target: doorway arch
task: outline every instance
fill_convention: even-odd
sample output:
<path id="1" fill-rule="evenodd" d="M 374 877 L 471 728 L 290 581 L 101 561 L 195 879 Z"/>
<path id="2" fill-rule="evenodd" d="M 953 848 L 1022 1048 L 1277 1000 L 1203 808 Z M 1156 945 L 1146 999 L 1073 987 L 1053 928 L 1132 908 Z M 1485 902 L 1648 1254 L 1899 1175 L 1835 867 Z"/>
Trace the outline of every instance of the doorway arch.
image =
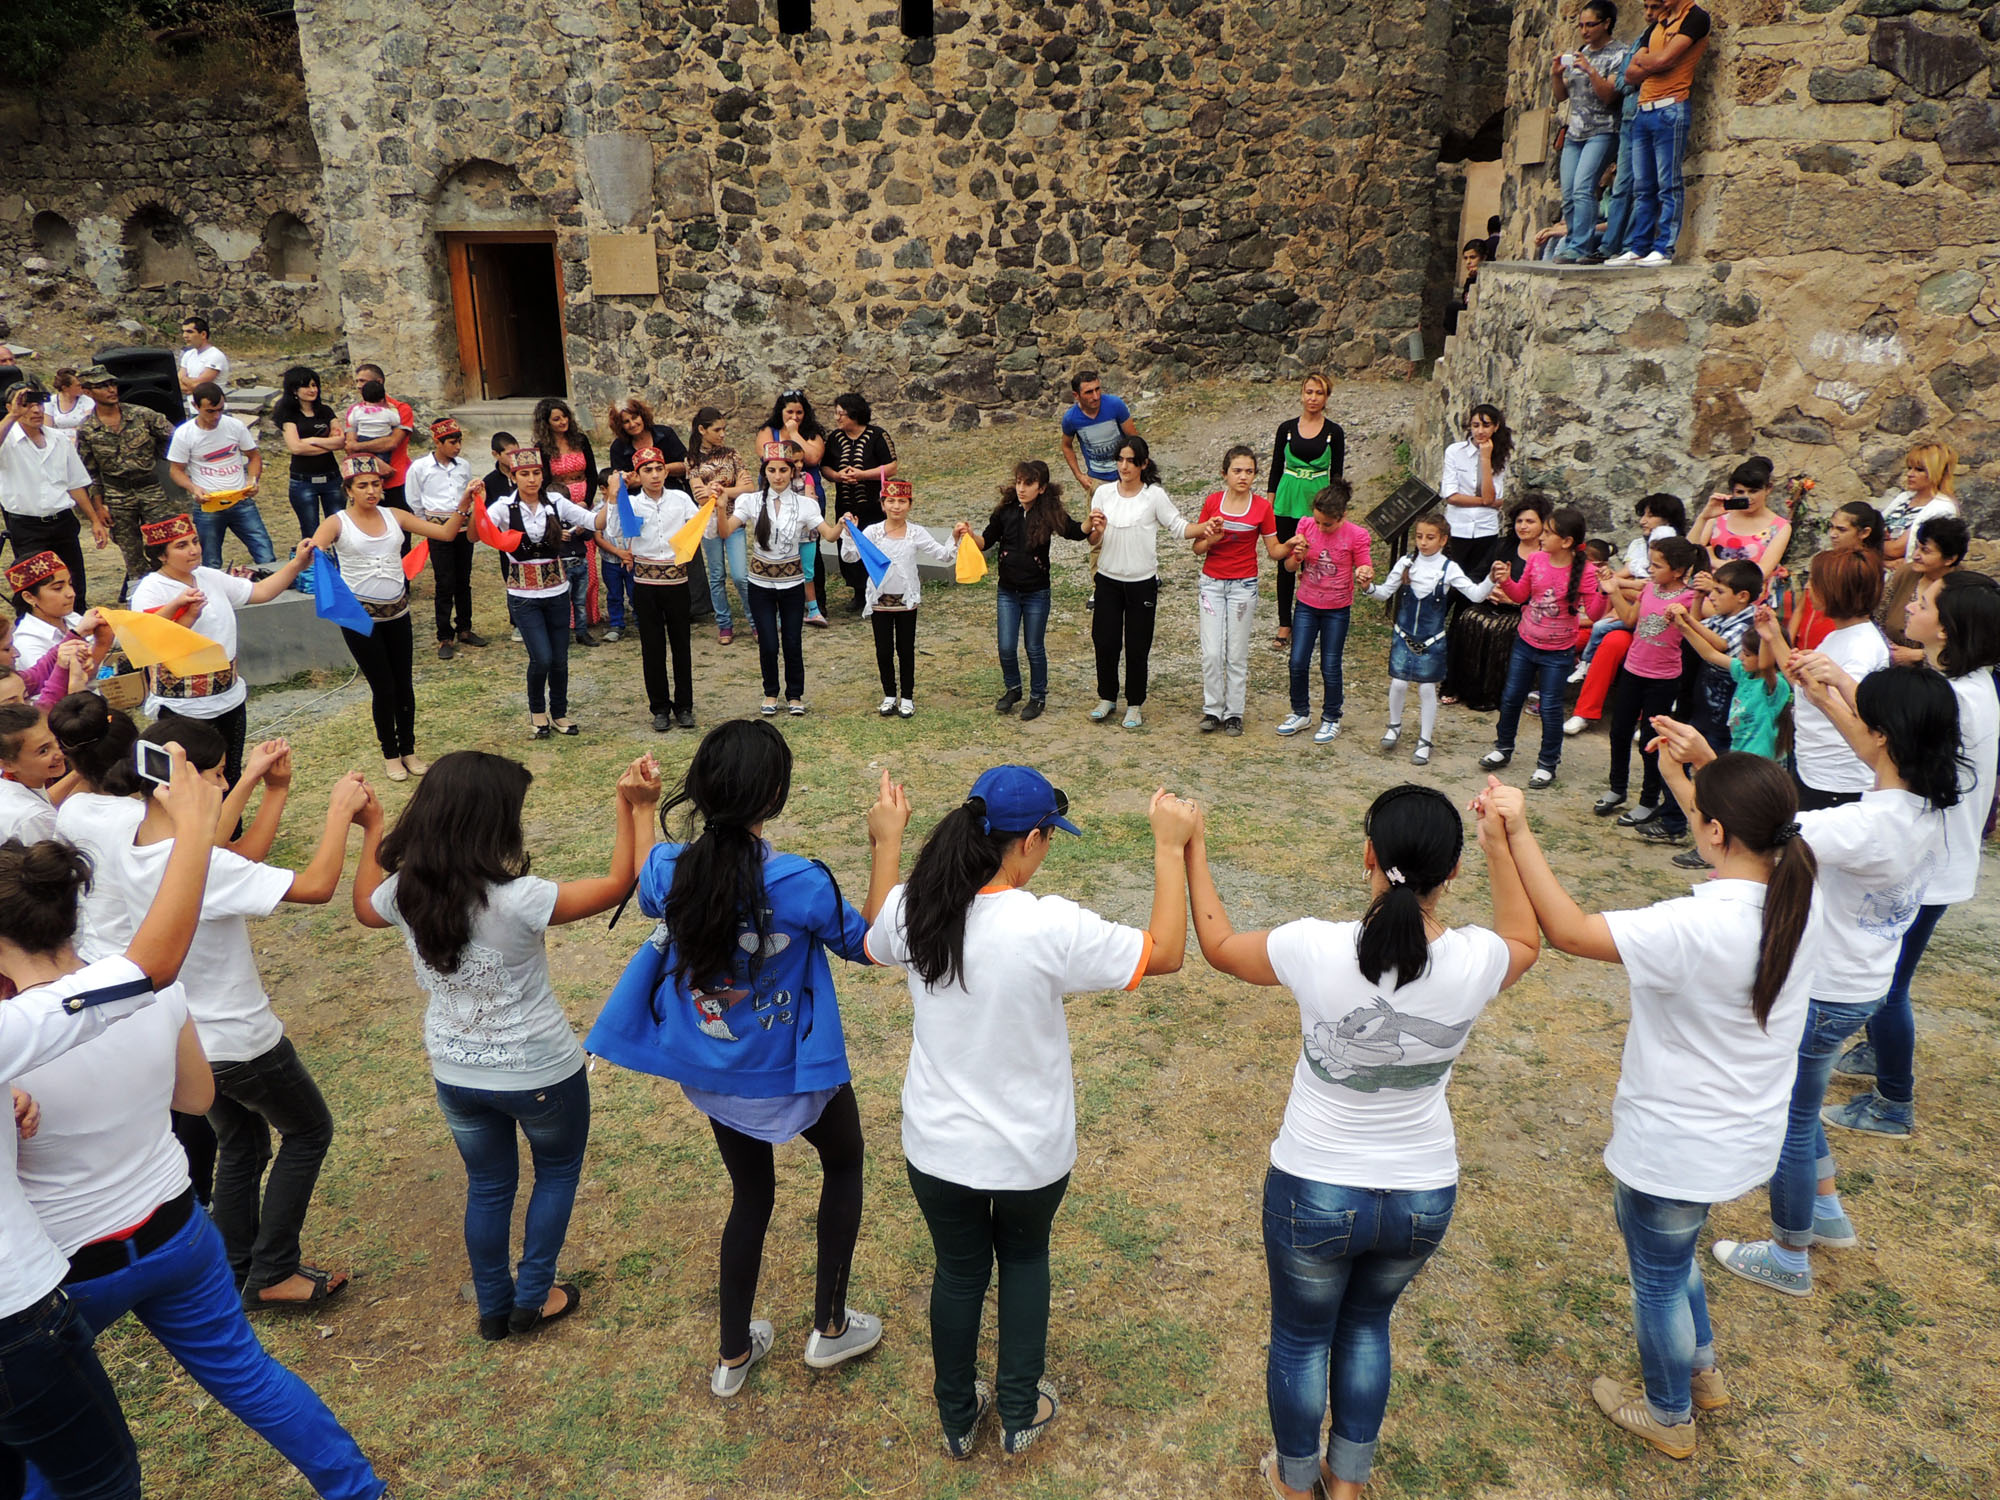
<path id="1" fill-rule="evenodd" d="M 563 336 L 564 286 L 554 227 L 539 197 L 527 189 L 511 166 L 477 157 L 456 168 L 441 181 L 432 222 L 448 280 L 465 398 L 479 400 L 568 394 Z"/>

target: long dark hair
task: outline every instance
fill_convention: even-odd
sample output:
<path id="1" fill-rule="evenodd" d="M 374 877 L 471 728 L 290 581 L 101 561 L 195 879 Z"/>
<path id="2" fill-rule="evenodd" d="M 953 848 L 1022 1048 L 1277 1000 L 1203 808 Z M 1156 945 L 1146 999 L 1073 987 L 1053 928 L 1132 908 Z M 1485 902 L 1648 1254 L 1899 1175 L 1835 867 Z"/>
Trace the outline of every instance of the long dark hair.
<path id="1" fill-rule="evenodd" d="M 688 839 L 676 859 L 673 880 L 662 914 L 675 948 L 674 977 L 684 986 L 704 985 L 730 973 L 745 949 L 738 938 L 747 924 L 757 940 L 749 950 L 752 965 L 759 963 L 771 928 L 765 897 L 763 841 L 750 829 L 781 811 L 789 796 L 793 753 L 781 732 L 764 720 L 730 720 L 707 732 L 688 766 L 681 784 L 660 808 L 661 828 L 670 838 L 669 819 L 675 808 L 686 806 Z"/>
<path id="2" fill-rule="evenodd" d="M 57 951 L 73 939 L 77 923 L 79 898 L 89 889 L 93 873 L 90 858 L 67 841 L 56 837 L 29 844 L 11 837 L 0 845 L 0 935 L 28 954 L 43 955 Z"/>
<path id="3" fill-rule="evenodd" d="M 297 413 L 297 419 L 302 420 L 322 414 L 332 416 L 332 408 L 324 401 L 324 387 L 318 372 L 302 365 L 296 365 L 285 370 L 281 378 L 282 396 L 273 411 L 273 417 L 281 426 L 291 412 Z M 321 394 L 309 410 L 299 398 L 297 393 L 307 384 L 321 387 Z"/>
<path id="4" fill-rule="evenodd" d="M 1969 764 L 1961 752 L 1958 697 L 1943 674 L 1928 665 L 1912 664 L 1884 669 L 1865 675 L 1855 687 L 1855 710 L 1865 726 L 1885 736 L 1887 751 L 1909 790 L 1940 812 L 1960 801 L 1960 771 Z"/>
<path id="5" fill-rule="evenodd" d="M 1572 507 L 1561 507 L 1546 516 L 1544 525 L 1572 547 L 1572 556 L 1564 603 L 1565 614 L 1573 614 L 1577 606 L 1585 562 L 1584 545 L 1588 532 L 1586 519 L 1580 511 Z"/>
<path id="6" fill-rule="evenodd" d="M 1397 988 L 1421 978 L 1430 968 L 1431 957 L 1423 907 L 1425 899 L 1449 880 L 1458 867 L 1464 840 L 1462 819 L 1452 800 L 1433 787 L 1407 783 L 1388 789 L 1375 799 L 1364 820 L 1364 834 L 1373 844 L 1377 864 L 1389 885 L 1374 899 L 1362 917 L 1356 939 L 1356 959 L 1361 972 L 1372 983 L 1379 983 L 1385 973 L 1394 970 Z"/>
<path id="7" fill-rule="evenodd" d="M 1955 572 L 1946 574 L 1939 582 L 1935 604 L 1945 641 L 1938 651 L 1938 666 L 1950 677 L 1958 677 L 2000 665 L 2000 586 L 1986 574 Z"/>
<path id="8" fill-rule="evenodd" d="M 1038 550 L 1048 542 L 1068 518 L 1066 509 L 1061 502 L 1061 485 L 1052 478 L 1048 465 L 1043 460 L 1031 459 L 1017 463 L 1012 482 L 1000 488 L 998 502 L 990 519 L 997 520 L 1020 504 L 1013 485 L 1024 480 L 1038 484 L 1040 489 L 1034 504 L 1028 508 L 1024 521 L 1024 531 L 1029 549 Z"/>
<path id="9" fill-rule="evenodd" d="M 1469 417 L 1477 417 L 1484 416 L 1494 424 L 1495 431 L 1492 440 L 1491 464 L 1493 473 L 1498 474 L 1503 471 L 1514 447 L 1514 436 L 1499 408 L 1489 403 L 1479 403 L 1472 408 Z"/>
<path id="10" fill-rule="evenodd" d="M 1694 799 L 1698 817 L 1719 823 L 1730 840 L 1750 853 L 1773 857 L 1763 909 L 1760 950 L 1751 993 L 1753 1014 L 1760 1027 L 1767 1027 L 1769 1014 L 1791 971 L 1809 917 L 1818 864 L 1809 844 L 1798 834 L 1796 792 L 1790 775 L 1773 760 L 1742 752 L 1725 752 L 1695 774 Z"/>
<path id="11" fill-rule="evenodd" d="M 785 455 L 777 460 L 759 457 L 759 510 L 753 530 L 757 545 L 761 549 L 768 548 L 771 528 L 770 505 L 773 493 L 768 476 L 768 464 L 774 461 L 784 462 L 793 469 L 795 482 L 803 473 L 803 456 L 797 444 L 784 439 L 780 443 Z"/>
<path id="12" fill-rule="evenodd" d="M 1144 438 L 1135 434 L 1121 436 L 1114 454 L 1121 453 L 1127 448 L 1131 449 L 1134 461 L 1139 470 L 1142 485 L 1151 485 L 1159 483 L 1159 470 L 1150 455 L 1150 446 Z"/>
<path id="13" fill-rule="evenodd" d="M 548 396 L 539 401 L 534 408 L 531 431 L 535 446 L 551 458 L 562 451 L 560 442 L 549 421 L 550 415 L 559 409 L 567 418 L 567 429 L 560 439 L 571 447 L 581 451 L 586 440 L 573 411 L 565 400 Z"/>
<path id="14" fill-rule="evenodd" d="M 379 856 L 384 871 L 399 874 L 395 902 L 423 963 L 441 975 L 455 974 L 492 886 L 527 875 L 530 863 L 523 841 L 521 813 L 533 773 L 517 761 L 481 751 L 452 751 L 436 760 L 381 845 Z"/>
<path id="15" fill-rule="evenodd" d="M 825 433 L 804 390 L 798 389 L 779 393 L 764 424 L 772 434 L 774 439 L 778 439 L 783 430 L 783 413 L 786 406 L 795 402 L 803 408 L 799 431 L 800 438 L 824 437 Z"/>
<path id="16" fill-rule="evenodd" d="M 689 471 L 691 476 L 693 470 L 704 458 L 704 446 L 701 434 L 704 428 L 721 419 L 724 414 L 718 409 L 711 406 L 704 406 L 696 411 L 691 420 L 690 433 L 687 445 Z"/>
<path id="17" fill-rule="evenodd" d="M 904 889 L 903 925 L 910 970 L 932 987 L 958 983 L 962 980 L 964 934 L 971 901 L 1001 868 L 1006 851 L 1025 834 L 982 830 L 983 806 L 969 801 L 947 813 L 934 828 L 917 856 Z"/>
<path id="18" fill-rule="evenodd" d="M 49 725 L 70 767 L 95 791 L 106 796 L 130 796 L 144 785 L 134 763 L 134 747 L 139 737 L 136 725 L 127 713 L 109 706 L 97 693 L 77 692 L 62 698 L 49 713 Z"/>

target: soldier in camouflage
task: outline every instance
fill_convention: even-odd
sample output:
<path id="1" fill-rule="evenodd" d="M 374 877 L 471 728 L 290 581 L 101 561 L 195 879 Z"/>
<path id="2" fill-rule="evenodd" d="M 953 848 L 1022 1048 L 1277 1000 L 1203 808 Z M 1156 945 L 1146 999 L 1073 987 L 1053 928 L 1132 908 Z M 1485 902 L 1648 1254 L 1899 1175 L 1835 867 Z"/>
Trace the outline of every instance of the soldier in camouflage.
<path id="1" fill-rule="evenodd" d="M 77 451 L 91 478 L 93 493 L 109 511 L 113 535 L 123 555 L 127 588 L 149 571 L 141 543 L 140 528 L 143 523 L 162 521 L 185 509 L 184 503 L 170 498 L 157 480 L 156 462 L 165 456 L 175 428 L 167 418 L 147 407 L 121 405 L 116 377 L 99 364 L 84 370 L 79 381 L 96 404 L 95 412 L 76 430 Z"/>

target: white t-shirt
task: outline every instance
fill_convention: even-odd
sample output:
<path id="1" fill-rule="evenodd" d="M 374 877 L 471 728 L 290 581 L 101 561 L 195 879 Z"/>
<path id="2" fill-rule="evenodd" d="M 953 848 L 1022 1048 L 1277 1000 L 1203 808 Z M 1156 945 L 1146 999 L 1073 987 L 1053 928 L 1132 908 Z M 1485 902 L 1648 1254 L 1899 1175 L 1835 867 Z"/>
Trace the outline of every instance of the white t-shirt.
<path id="1" fill-rule="evenodd" d="M 46 415 L 46 429 L 61 434 L 74 444 L 74 430 L 82 426 L 96 408 L 96 402 L 85 393 L 77 397 L 74 405 L 67 412 L 62 409 L 58 399 L 53 395 L 43 404 Z"/>
<path id="2" fill-rule="evenodd" d="M 1959 704 L 1961 752 L 1970 770 L 1962 773 L 1961 799 L 1943 814 L 1945 832 L 1944 859 L 1925 896 L 1926 904 L 1947 905 L 1970 899 L 1976 892 L 1981 865 L 1984 821 L 1993 799 L 1996 775 L 2000 773 L 2000 700 L 1991 671 L 1978 670 L 1950 680 Z"/>
<path id="3" fill-rule="evenodd" d="M 189 1016 L 180 984 L 160 991 L 157 1004 L 55 1060 L 13 1081 L 34 1096 L 41 1107 L 41 1129 L 19 1149 L 21 1187 L 50 1237 L 66 1257 L 92 1241 L 133 1228 L 191 1185 L 186 1153 L 172 1132 L 169 1108 L 175 1085 L 178 1037 Z M 139 971 L 127 959 L 113 958 L 92 968 L 119 966 L 135 977 Z"/>
<path id="4" fill-rule="evenodd" d="M 1710 879 L 1685 897 L 1604 915 L 1630 983 L 1631 1013 L 1603 1162 L 1616 1179 L 1641 1192 L 1678 1200 L 1717 1204 L 1734 1198 L 1769 1180 L 1784 1139 L 1801 1035 L 1825 932 L 1817 896 L 1793 963 L 1762 1029 L 1752 1012 L 1751 995 L 1760 949 L 1766 886 L 1750 880 Z"/>
<path id="5" fill-rule="evenodd" d="M 1803 836 L 1819 861 L 1819 897 L 1826 917 L 1812 997 L 1827 1003 L 1866 1004 L 1881 999 L 1889 989 L 1903 936 L 1925 902 L 1928 885 L 1944 865 L 1945 819 L 1912 791 L 1886 789 L 1867 791 L 1857 803 L 1797 815 Z"/>
<path id="6" fill-rule="evenodd" d="M 0 440 L 0 510 L 27 518 L 48 519 L 75 508 L 74 491 L 88 488 L 92 481 L 77 452 L 73 440 L 67 441 L 44 429 L 42 442 L 38 445 L 29 439 L 24 428 L 17 423 Z"/>
<path id="7" fill-rule="evenodd" d="M 1507 944 L 1497 934 L 1477 926 L 1451 929 L 1430 944 L 1431 966 L 1422 977 L 1396 988 L 1392 971 L 1377 982 L 1366 979 L 1355 956 L 1360 923 L 1304 919 L 1271 930 L 1266 941 L 1272 969 L 1298 1001 L 1304 1035 L 1281 1130 L 1271 1146 L 1270 1161 L 1280 1170 L 1308 1180 L 1364 1189 L 1415 1191 L 1453 1185 L 1458 1177 L 1455 1135 L 1446 1093 L 1454 1063 L 1466 1045 L 1474 1020 L 1501 989 L 1510 959 Z"/>
<path id="8" fill-rule="evenodd" d="M 221 646 L 233 665 L 238 653 L 236 608 L 250 604 L 254 584 L 221 570 L 198 566 L 194 571 L 195 586 L 204 594 L 204 605 L 197 618 L 178 621 Z M 203 697 L 170 699 L 149 693 L 144 712 L 156 717 L 165 705 L 187 718 L 213 718 L 222 716 L 247 700 L 247 685 L 239 674 L 224 692 Z M 171 602 L 184 587 L 157 571 L 144 577 L 133 589 L 128 607 L 136 611 L 151 611 Z"/>
<path id="9" fill-rule="evenodd" d="M 1874 773 L 1855 753 L 1831 721 L 1802 692 L 1794 696 L 1794 756 L 1798 777 L 1809 787 L 1828 792 L 1867 792 L 1874 784 Z M 1828 634 L 1818 649 L 1856 681 L 1891 664 L 1888 644 L 1880 629 L 1870 622 L 1863 621 Z"/>
<path id="10" fill-rule="evenodd" d="M 56 810 L 44 790 L 30 788 L 9 779 L 0 778 L 0 843 L 16 837 L 28 845 L 54 836 L 56 829 Z"/>
<path id="11" fill-rule="evenodd" d="M 1452 537 L 1477 538 L 1499 536 L 1506 489 L 1506 473 L 1500 470 L 1492 475 L 1495 498 L 1499 504 L 1492 508 L 1445 505 L 1446 518 Z M 1479 495 L 1480 462 L 1478 448 L 1470 439 L 1464 439 L 1449 445 L 1444 455 L 1438 492 L 1443 498 L 1458 493 Z"/>
<path id="12" fill-rule="evenodd" d="M 793 489 L 766 497 L 762 490 L 751 490 L 735 498 L 733 515 L 743 523 L 743 531 L 752 556 L 772 566 L 799 562 L 801 544 L 812 538 L 825 519 L 816 500 Z M 803 586 L 803 570 L 799 575 L 785 578 L 768 578 L 752 573 L 749 581 L 763 587 L 782 588 Z M 755 530 L 758 518 L 768 505 L 768 543 L 759 544 Z"/>
<path id="13" fill-rule="evenodd" d="M 169 462 L 184 465 L 192 482 L 203 492 L 212 494 L 248 488 L 249 454 L 258 448 L 257 436 L 249 426 L 226 412 L 218 416 L 214 429 L 203 429 L 197 420 L 189 420 L 176 428 L 168 450 Z"/>
<path id="14" fill-rule="evenodd" d="M 1627 547 L 1623 561 L 1625 569 L 1630 575 L 1643 580 L 1649 576 L 1651 546 L 1660 541 L 1678 535 L 1671 526 L 1659 525 L 1644 537 L 1634 539 Z"/>
<path id="15" fill-rule="evenodd" d="M 176 357 L 181 375 L 191 378 L 206 370 L 216 371 L 209 378 L 219 385 L 226 384 L 230 368 L 230 361 L 222 351 L 211 344 L 199 349 L 183 348 Z M 196 409 L 192 393 L 184 393 L 184 404 L 188 417 L 194 416 Z"/>
<path id="16" fill-rule="evenodd" d="M 419 983 L 431 996 L 425 1019 L 425 1041 L 436 1080 L 453 1086 L 493 1090 L 532 1090 L 563 1081 L 583 1065 L 584 1053 L 554 991 L 548 973 L 545 934 L 559 891 L 554 882 L 527 876 L 491 887 L 455 974 L 441 975 L 423 960 L 394 901 L 400 876 L 390 875 L 371 898 L 375 911 L 403 932 Z"/>
<path id="17" fill-rule="evenodd" d="M 913 1166 L 930 1175 L 979 1191 L 1030 1190 L 1055 1182 L 1072 1168 L 1077 1156 L 1071 1058 L 1063 1002 L 1064 995 L 1138 986 L 1151 948 L 1149 933 L 1110 922 L 1066 899 L 1003 888 L 978 893 L 966 915 L 961 982 L 939 990 L 908 973 L 912 1005 L 912 1046 L 902 1096 L 904 1153 Z M 899 966 L 908 961 L 903 925 L 905 886 L 893 889 L 864 942 L 875 962 Z"/>
<path id="18" fill-rule="evenodd" d="M 0 1005 L 0 1085 L 29 1074 L 100 1035 L 106 1027 L 156 1005 L 150 989 L 73 1014 L 64 1009 L 63 1000 L 86 990 L 145 980 L 144 972 L 122 956 L 30 989 Z M 0 1318 L 20 1312 L 48 1294 L 68 1272 L 67 1261 L 30 1205 L 17 1172 L 18 1137 L 9 1115 L 0 1134 Z"/>
<path id="19" fill-rule="evenodd" d="M 1106 520 L 1096 572 L 1116 581 L 1142 582 L 1158 575 L 1157 532 L 1164 526 L 1176 540 L 1185 538 L 1189 523 L 1173 503 L 1167 491 L 1158 484 L 1146 484 L 1133 496 L 1122 495 L 1116 480 L 1099 486 L 1091 496 L 1090 509 L 1104 513 Z"/>
<path id="20" fill-rule="evenodd" d="M 447 463 L 441 462 L 435 454 L 425 454 L 412 462 L 405 476 L 405 498 L 415 511 L 429 519 L 446 521 L 461 502 L 474 477 L 470 463 L 462 456 Z"/>
<path id="21" fill-rule="evenodd" d="M 119 851 L 130 848 L 146 809 L 137 798 L 76 790 L 57 808 L 56 833 L 88 855 L 96 866 L 116 862 Z M 88 961 L 123 952 L 141 919 L 127 916 L 124 897 L 114 884 L 95 878 L 79 900 L 77 929 L 74 942 L 77 953 Z"/>

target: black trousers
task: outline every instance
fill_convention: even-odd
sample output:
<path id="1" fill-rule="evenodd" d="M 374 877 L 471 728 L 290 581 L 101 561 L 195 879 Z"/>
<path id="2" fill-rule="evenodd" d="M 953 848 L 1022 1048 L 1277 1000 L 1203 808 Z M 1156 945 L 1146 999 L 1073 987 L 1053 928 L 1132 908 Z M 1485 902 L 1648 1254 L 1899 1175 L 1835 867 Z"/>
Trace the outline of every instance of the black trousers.
<path id="1" fill-rule="evenodd" d="M 817 1263 L 814 1327 L 822 1331 L 844 1323 L 846 1294 L 863 1202 L 863 1143 L 856 1099 L 850 1084 L 842 1084 L 816 1123 L 801 1134 L 820 1156 L 823 1178 L 817 1217 Z M 720 1356 L 727 1361 L 750 1351 L 749 1323 L 760 1273 L 765 1235 L 775 1203 L 774 1147 L 713 1120 L 709 1121 L 734 1193 L 720 1245 Z"/>
<path id="2" fill-rule="evenodd" d="M 245 704 L 240 704 L 223 715 L 202 720 L 222 735 L 225 743 L 225 776 L 232 789 L 241 777 L 247 732 L 247 698 Z M 163 706 L 158 718 L 179 717 L 193 718 L 193 715 L 177 715 L 170 706 Z"/>
<path id="3" fill-rule="evenodd" d="M 436 636 L 440 643 L 454 641 L 456 634 L 472 632 L 471 572 L 474 553 L 473 537 L 462 535 L 449 541 L 430 541 L 429 554 L 434 574 Z"/>
<path id="4" fill-rule="evenodd" d="M 75 591 L 75 611 L 83 614 L 88 608 L 84 556 L 80 543 L 80 526 L 76 509 L 69 509 L 47 518 L 30 517 L 11 512 L 3 512 L 7 531 L 16 562 L 43 551 L 55 552 L 69 571 Z"/>
<path id="5" fill-rule="evenodd" d="M 1277 594 L 1278 628 L 1284 630 L 1291 629 L 1297 576 L 1280 563 L 1277 569 Z M 1294 539 L 1303 518 L 1276 516 L 1275 521 L 1277 538 L 1287 544 Z"/>
<path id="6" fill-rule="evenodd" d="M 691 605 L 689 585 L 636 582 L 633 588 L 634 617 L 640 640 L 643 678 L 650 711 L 653 715 L 692 711 L 692 678 L 690 636 Z M 672 675 L 669 679 L 667 660 L 671 648 Z"/>
<path id="7" fill-rule="evenodd" d="M 371 692 L 371 713 L 381 753 L 386 761 L 414 753 L 413 629 L 410 616 L 406 613 L 395 620 L 376 620 L 372 634 L 364 635 L 342 627 L 342 635 Z"/>
<path id="8" fill-rule="evenodd" d="M 1148 688 L 1148 665 L 1155 629 L 1158 577 L 1132 582 L 1114 580 L 1100 573 L 1094 577 L 1095 605 L 1092 624 L 1098 699 L 1112 701 L 1120 697 L 1120 655 L 1123 651 L 1125 692 L 1128 707 L 1140 707 L 1145 701 Z"/>
<path id="9" fill-rule="evenodd" d="M 212 1216 L 223 1238 L 233 1273 L 246 1291 L 256 1291 L 283 1281 L 300 1270 L 300 1235 L 323 1162 L 334 1133 L 333 1120 L 316 1084 L 287 1037 L 254 1060 L 211 1063 L 217 1094 L 208 1116 L 217 1144 Z M 280 1142 L 274 1162 L 270 1132 L 278 1131 Z"/>
<path id="10" fill-rule="evenodd" d="M 914 654 L 917 610 L 884 611 L 877 609 L 870 617 L 873 628 L 878 671 L 885 696 L 914 699 Z M 898 669 L 900 669 L 900 692 L 898 686 Z"/>
<path id="11" fill-rule="evenodd" d="M 1639 677 L 1621 667 L 1612 689 L 1608 717 L 1609 751 L 1609 788 L 1623 795 L 1628 789 L 1633 732 L 1644 722 L 1647 726 L 1646 739 L 1651 740 L 1650 721 L 1653 716 L 1672 712 L 1679 692 L 1680 677 L 1657 679 Z M 1657 752 L 1642 749 L 1643 773 L 1640 803 L 1663 808 L 1662 820 L 1670 827 L 1680 824 L 1681 808 L 1669 800 L 1659 768 Z"/>
<path id="12" fill-rule="evenodd" d="M 851 562 L 841 559 L 840 574 L 857 598 L 864 596 L 868 579 L 865 565 L 858 561 Z M 856 531 L 884 520 L 884 512 L 880 500 L 858 503 L 853 508 Z M 828 520 L 837 519 L 837 515 L 829 511 Z M 834 510 L 838 509 L 837 501 Z"/>

